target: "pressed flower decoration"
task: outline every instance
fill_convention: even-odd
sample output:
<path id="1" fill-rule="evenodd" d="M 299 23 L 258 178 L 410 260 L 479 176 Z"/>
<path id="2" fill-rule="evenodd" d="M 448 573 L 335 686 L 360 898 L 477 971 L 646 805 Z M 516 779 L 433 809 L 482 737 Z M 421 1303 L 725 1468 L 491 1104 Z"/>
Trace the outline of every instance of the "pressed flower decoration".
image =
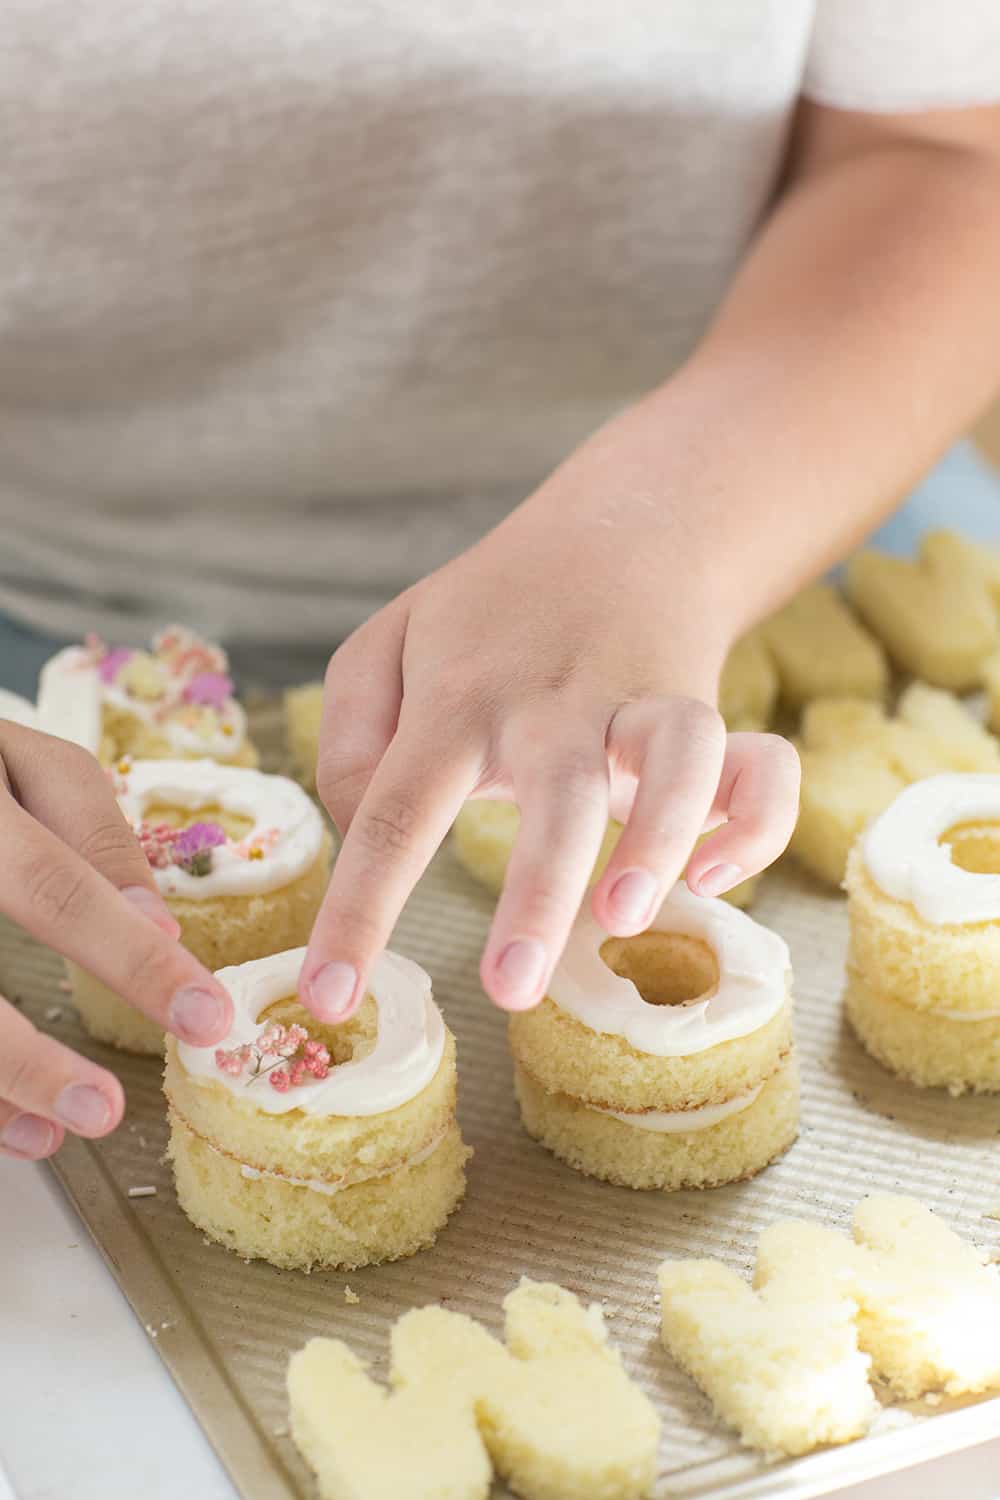
<path id="1" fill-rule="evenodd" d="M 213 821 L 199 821 L 182 830 L 166 823 L 152 824 L 142 821 L 134 831 L 151 867 L 158 870 L 177 867 L 194 876 L 206 876 L 214 868 L 214 851 L 224 847 L 236 858 L 252 861 L 262 860 L 269 854 L 281 837 L 280 830 L 276 828 L 263 829 L 238 842 L 230 843 L 223 828 Z"/>
<path id="2" fill-rule="evenodd" d="M 234 1078 L 243 1078 L 247 1086 L 264 1076 L 277 1092 L 284 1093 L 311 1080 L 321 1081 L 329 1075 L 331 1061 L 330 1053 L 322 1042 L 309 1036 L 305 1028 L 294 1024 L 287 1027 L 273 1021 L 261 1030 L 254 1042 L 227 1049 L 220 1048 L 215 1051 L 216 1068 Z"/>
<path id="3" fill-rule="evenodd" d="M 234 685 L 228 674 L 226 653 L 180 627 L 171 627 L 154 639 L 151 652 L 125 647 L 109 647 L 98 635 L 87 635 L 79 666 L 95 670 L 102 683 L 132 699 L 143 701 L 156 721 L 175 720 L 207 738 L 220 730 L 231 738 L 236 731 L 229 719 L 233 704 Z"/>

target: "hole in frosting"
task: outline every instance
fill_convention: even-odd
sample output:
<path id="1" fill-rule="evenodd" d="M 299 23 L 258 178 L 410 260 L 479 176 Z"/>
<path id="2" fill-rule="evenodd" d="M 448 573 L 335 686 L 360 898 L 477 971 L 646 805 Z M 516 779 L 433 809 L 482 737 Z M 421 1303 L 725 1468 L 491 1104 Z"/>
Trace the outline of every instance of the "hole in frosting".
<path id="1" fill-rule="evenodd" d="M 143 817 L 145 823 L 154 827 L 161 823 L 173 828 L 183 829 L 198 823 L 215 823 L 223 829 L 229 839 L 237 842 L 243 839 L 255 826 L 252 819 L 241 814 L 230 811 L 216 804 L 208 804 L 194 809 L 162 804 L 151 804 L 146 807 Z"/>
<path id="2" fill-rule="evenodd" d="M 334 1066 L 361 1059 L 374 1049 L 377 1032 L 377 1007 L 373 998 L 369 995 L 355 1014 L 345 1022 L 333 1025 L 320 1021 L 304 1008 L 295 995 L 272 1003 L 259 1014 L 258 1021 L 261 1028 L 270 1022 L 277 1022 L 287 1027 L 296 1024 L 306 1029 L 310 1037 L 322 1042 L 327 1048 Z"/>
<path id="3" fill-rule="evenodd" d="M 610 937 L 601 946 L 600 955 L 605 964 L 617 975 L 632 982 L 645 1002 L 652 1005 L 682 1005 L 708 996 L 717 988 L 719 980 L 718 962 L 712 949 L 700 939 L 682 934 L 650 931 L 630 938 Z"/>
<path id="4" fill-rule="evenodd" d="M 962 869 L 974 874 L 1000 874 L 1000 822 L 967 822 L 954 825 L 939 838 L 940 845 L 949 846 L 952 863 Z"/>

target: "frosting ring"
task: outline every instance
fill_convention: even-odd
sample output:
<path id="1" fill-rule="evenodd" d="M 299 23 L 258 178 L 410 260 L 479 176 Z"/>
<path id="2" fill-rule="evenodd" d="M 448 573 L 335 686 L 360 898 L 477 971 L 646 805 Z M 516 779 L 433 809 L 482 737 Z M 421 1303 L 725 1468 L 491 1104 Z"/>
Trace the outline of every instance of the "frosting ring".
<path id="1" fill-rule="evenodd" d="M 209 760 L 138 760 L 120 774 L 118 801 L 126 818 L 136 828 L 143 822 L 147 807 L 160 803 L 193 811 L 213 805 L 252 820 L 253 827 L 238 844 L 246 846 L 261 838 L 268 839 L 266 857 L 251 860 L 236 851 L 239 846 L 230 841 L 214 850 L 211 871 L 199 876 L 175 865 L 152 870 L 161 895 L 200 900 L 221 896 L 250 896 L 282 889 L 307 871 L 319 855 L 325 837 L 321 815 L 304 791 L 289 779 L 240 767 L 231 767 Z"/>
<path id="2" fill-rule="evenodd" d="M 282 1095 L 263 1083 L 256 1087 L 217 1069 L 213 1048 L 200 1048 L 178 1041 L 176 1045 L 179 1062 L 195 1082 L 219 1084 L 265 1113 L 282 1114 L 296 1109 L 313 1116 L 373 1116 L 399 1107 L 422 1091 L 438 1071 L 444 1048 L 446 1027 L 433 999 L 429 975 L 413 961 L 386 949 L 376 960 L 367 986 L 379 1010 L 375 1047 L 366 1056 L 333 1067 L 325 1079 L 308 1081 Z M 253 1043 L 259 1030 L 259 1016 L 268 1005 L 295 994 L 306 951 L 304 947 L 218 971 L 216 976 L 229 992 L 234 1004 L 234 1023 L 222 1046 L 228 1048 Z"/>
<path id="3" fill-rule="evenodd" d="M 904 789 L 863 835 L 862 852 L 865 865 L 875 884 L 888 896 L 912 905 L 922 919 L 933 926 L 953 926 L 1000 920 L 1000 874 L 973 873 L 952 863 L 950 846 L 939 841 L 949 828 L 962 823 L 1000 822 L 1000 775 L 945 773 L 919 781 Z"/>
<path id="4" fill-rule="evenodd" d="M 699 938 L 715 953 L 720 978 L 713 993 L 679 1005 L 656 1005 L 646 1002 L 633 982 L 612 972 L 599 953 L 608 936 L 587 909 L 582 910 L 572 930 L 564 955 L 549 984 L 548 999 L 594 1032 L 619 1036 L 639 1052 L 658 1057 L 684 1057 L 756 1031 L 768 1023 L 786 1004 L 790 955 L 784 940 L 723 900 L 693 895 L 682 882 L 675 885 L 647 930 Z"/>

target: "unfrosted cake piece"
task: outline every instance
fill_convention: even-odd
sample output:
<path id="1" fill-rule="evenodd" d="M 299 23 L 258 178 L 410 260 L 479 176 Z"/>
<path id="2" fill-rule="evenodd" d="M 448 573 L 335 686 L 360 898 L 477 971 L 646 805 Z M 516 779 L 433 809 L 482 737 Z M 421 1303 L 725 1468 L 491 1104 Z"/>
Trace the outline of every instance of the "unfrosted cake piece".
<path id="1" fill-rule="evenodd" d="M 850 926 L 845 1007 L 855 1030 L 868 1051 L 892 1071 L 919 1085 L 948 1087 L 952 1092 L 1000 1090 L 1000 774 L 946 774 L 926 779 L 907 787 L 867 830 L 850 854 L 846 880 Z"/>
<path id="2" fill-rule="evenodd" d="M 887 659 L 879 642 L 858 622 L 837 588 L 820 582 L 800 592 L 784 608 L 760 626 L 760 635 L 776 666 L 782 700 L 796 708 L 816 698 L 849 696 L 882 700 L 888 691 L 889 671 Z"/>
<path id="3" fill-rule="evenodd" d="M 762 731 L 768 729 L 772 723 L 779 690 L 778 671 L 760 630 L 750 632 L 735 643 L 728 655 L 721 674 L 718 699 L 719 710 L 729 731 Z"/>
<path id="4" fill-rule="evenodd" d="M 802 773 L 799 819 L 791 843 L 792 852 L 809 871 L 828 884 L 839 886 L 844 879 L 849 851 L 862 830 L 911 782 L 944 771 L 1000 771 L 1000 743 L 950 694 L 915 682 L 901 695 L 895 717 L 889 717 L 879 703 L 857 699 L 815 700 L 804 711 L 799 745 Z"/>
<path id="5" fill-rule="evenodd" d="M 720 1419 L 738 1432 L 744 1443 L 772 1457 L 804 1455 L 820 1445 L 845 1443 L 865 1434 L 880 1409 L 867 1379 L 871 1360 L 858 1347 L 856 1306 L 836 1280 L 817 1288 L 804 1266 L 806 1285 L 799 1284 L 792 1267 L 757 1293 L 734 1270 L 714 1260 L 666 1261 L 659 1269 L 662 1340 L 666 1349 L 707 1395 Z"/>
<path id="6" fill-rule="evenodd" d="M 871 1376 L 885 1382 L 898 1400 L 913 1400 L 935 1391 L 954 1396 L 979 1394 L 1000 1387 L 1000 1270 L 982 1252 L 959 1237 L 925 1205 L 907 1196 L 880 1194 L 862 1199 L 853 1216 L 853 1240 L 821 1225 L 790 1222 L 773 1225 L 761 1235 L 756 1276 L 758 1286 L 784 1288 L 790 1275 L 811 1282 L 821 1297 L 830 1286 L 837 1286 L 857 1304 L 858 1347 L 871 1359 Z"/>
<path id="7" fill-rule="evenodd" d="M 180 926 L 180 940 L 210 971 L 306 943 L 327 886 L 331 844 L 319 812 L 300 787 L 289 779 L 205 760 L 123 760 L 111 774 L 119 802 L 149 861 L 158 891 Z M 163 1053 L 163 1029 L 73 962 L 67 964 L 74 1003 L 88 1032 L 103 1042 L 135 1053 Z"/>
<path id="8" fill-rule="evenodd" d="M 149 651 L 110 646 L 94 635 L 84 645 L 67 647 L 49 660 L 40 671 L 38 694 L 38 728 L 89 749 L 107 767 L 122 758 L 209 758 L 232 765 L 257 766 L 258 755 L 247 736 L 246 715 L 234 695 L 226 653 L 181 626 L 170 626 L 154 638 Z"/>
<path id="9" fill-rule="evenodd" d="M 452 828 L 451 845 L 457 861 L 468 874 L 495 895 L 500 895 L 520 823 L 520 810 L 512 803 L 491 799 L 475 799 L 464 803 Z M 593 886 L 600 879 L 616 846 L 622 830 L 620 823 L 610 820 L 588 884 Z M 748 906 L 755 897 L 761 877 L 753 876 L 726 892 L 723 899 L 740 908 Z"/>
<path id="10" fill-rule="evenodd" d="M 933 532 L 923 539 L 918 560 L 909 561 L 870 550 L 857 553 L 847 564 L 846 583 L 849 599 L 900 668 L 934 685 L 958 692 L 970 691 L 980 683 L 983 665 L 998 643 L 998 619 L 991 578 L 960 539 Z"/>
<path id="11" fill-rule="evenodd" d="M 464 1195 L 466 1150 L 455 1119 L 456 1075 L 455 1044 L 432 998 L 430 979 L 414 962 L 386 950 L 375 962 L 363 1007 L 346 1022 L 329 1026 L 314 1019 L 299 1002 L 297 988 L 305 947 L 218 972 L 217 977 L 233 997 L 234 1021 L 227 1041 L 213 1052 L 168 1038 L 164 1083 L 170 1126 L 169 1148 L 180 1206 L 201 1231 L 247 1258 L 262 1258 L 283 1269 L 352 1268 L 407 1256 L 432 1243 Z"/>
<path id="12" fill-rule="evenodd" d="M 854 1214 L 853 1239 L 819 1224 L 784 1220 L 768 1227 L 760 1237 L 753 1290 L 730 1268 L 712 1260 L 668 1261 L 660 1268 L 662 1338 L 667 1349 L 705 1391 L 721 1419 L 738 1430 L 744 1442 L 771 1455 L 801 1455 L 822 1444 L 845 1442 L 863 1435 L 880 1409 L 868 1382 L 879 1378 L 898 1399 L 914 1399 L 933 1392 L 964 1396 L 1000 1388 L 1000 1271 L 915 1199 L 885 1194 L 862 1199 Z"/>
<path id="13" fill-rule="evenodd" d="M 720 899 L 696 897 L 680 884 L 668 896 L 648 931 L 631 938 L 608 938 L 585 909 L 578 918 L 544 1000 L 532 1010 L 511 1015 L 508 1025 L 521 1115 L 526 1131 L 574 1169 L 627 1187 L 666 1190 L 715 1186 L 754 1175 L 792 1145 L 798 1131 L 798 1073 L 793 1051 L 789 955 L 784 941 Z"/>
<path id="14" fill-rule="evenodd" d="M 660 1422 L 650 1402 L 628 1378 L 607 1336 L 600 1307 L 583 1308 L 572 1294 L 555 1285 L 524 1280 L 505 1300 L 505 1346 L 469 1317 L 433 1306 L 406 1313 L 393 1328 L 390 1391 L 374 1383 L 347 1346 L 336 1340 L 314 1339 L 291 1358 L 288 1377 L 292 1438 L 317 1474 L 322 1500 L 326 1500 L 486 1500 L 494 1467 L 522 1500 L 643 1500 L 654 1482 Z"/>
<path id="15" fill-rule="evenodd" d="M 1000 650 L 991 654 L 984 663 L 982 673 L 987 702 L 989 726 L 995 731 L 1000 730 Z"/>
<path id="16" fill-rule="evenodd" d="M 322 715 L 323 683 L 315 682 L 287 689 L 284 698 L 284 707 L 286 739 L 295 777 L 309 792 L 316 792 L 316 772 Z"/>

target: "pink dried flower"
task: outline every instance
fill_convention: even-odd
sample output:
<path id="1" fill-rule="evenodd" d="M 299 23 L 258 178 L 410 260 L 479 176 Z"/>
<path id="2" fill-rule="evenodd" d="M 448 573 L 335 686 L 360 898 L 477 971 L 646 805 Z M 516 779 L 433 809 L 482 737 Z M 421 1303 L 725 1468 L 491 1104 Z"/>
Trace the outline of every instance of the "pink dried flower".
<path id="1" fill-rule="evenodd" d="M 306 1057 L 313 1057 L 323 1053 L 327 1055 L 327 1060 L 329 1055 L 325 1046 L 322 1042 L 317 1039 L 307 1039 L 303 1046 L 303 1051 Z"/>
<path id="2" fill-rule="evenodd" d="M 291 1079 L 288 1072 L 283 1068 L 276 1068 L 271 1070 L 268 1075 L 271 1086 L 277 1091 L 281 1093 L 287 1092 L 291 1085 Z"/>
<path id="3" fill-rule="evenodd" d="M 165 869 L 172 861 L 172 848 L 178 831 L 167 824 L 149 825 L 143 821 L 136 831 L 138 841 L 151 867 L 155 869 Z"/>
<path id="4" fill-rule="evenodd" d="M 243 1072 L 244 1060 L 239 1054 L 245 1049 L 241 1048 L 228 1050 L 220 1048 L 215 1051 L 214 1057 L 216 1065 L 219 1070 L 237 1078 Z"/>
<path id="5" fill-rule="evenodd" d="M 185 687 L 182 695 L 184 702 L 218 709 L 223 707 L 227 700 L 232 697 L 234 689 L 233 681 L 224 673 L 208 671 L 199 673 L 191 678 Z"/>
<path id="6" fill-rule="evenodd" d="M 307 1039 L 308 1034 L 302 1026 L 292 1025 L 288 1029 L 284 1038 L 275 1049 L 279 1055 L 285 1058 L 289 1058 L 293 1056 Z"/>
<path id="7" fill-rule="evenodd" d="M 255 1045 L 263 1055 L 279 1055 L 279 1048 L 284 1041 L 286 1034 L 286 1028 L 279 1023 L 273 1022 L 267 1025 L 259 1034 Z"/>
<path id="8" fill-rule="evenodd" d="M 304 1058 L 296 1058 L 289 1065 L 289 1075 L 292 1086 L 299 1086 L 303 1081 L 307 1070 L 306 1066 L 306 1062 Z"/>
<path id="9" fill-rule="evenodd" d="M 330 1069 L 329 1061 L 318 1058 L 310 1060 L 307 1065 L 314 1078 L 318 1081 L 322 1081 L 329 1075 Z"/>

